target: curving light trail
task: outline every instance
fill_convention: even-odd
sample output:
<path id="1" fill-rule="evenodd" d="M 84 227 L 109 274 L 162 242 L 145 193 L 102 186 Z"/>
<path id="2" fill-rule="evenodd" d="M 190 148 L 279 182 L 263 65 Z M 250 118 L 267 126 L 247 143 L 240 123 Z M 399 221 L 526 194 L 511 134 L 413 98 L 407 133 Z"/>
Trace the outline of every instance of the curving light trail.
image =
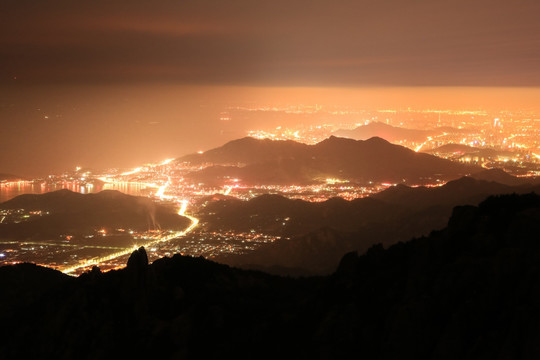
<path id="1" fill-rule="evenodd" d="M 421 150 L 423 146 L 424 146 L 429 142 L 433 140 L 433 138 L 431 137 L 427 137 L 427 140 L 418 146 L 415 150 L 415 152 L 417 152 Z"/>
<path id="2" fill-rule="evenodd" d="M 164 197 L 164 193 L 168 185 L 168 183 L 167 183 L 164 185 L 160 186 L 158 190 L 155 195 L 160 198 L 163 199 Z"/>
<path id="3" fill-rule="evenodd" d="M 30 245 L 47 246 L 68 247 L 72 247 L 90 249 L 90 248 L 94 249 L 125 249 L 122 247 L 109 246 L 97 245 L 85 245 L 66 243 L 54 243 L 40 242 L 36 242 L 22 241 L 24 242 L 16 241 L 1 241 L 0 244 L 5 245 L 10 245 L 14 244 L 23 245 Z"/>
<path id="4" fill-rule="evenodd" d="M 145 243 L 145 246 L 151 246 L 160 243 L 166 242 L 176 238 L 181 237 L 192 231 L 199 225 L 199 219 L 187 214 L 188 200 L 183 200 L 179 202 L 180 207 L 178 213 L 178 215 L 188 218 L 192 223 L 184 230 L 171 233 L 152 241 Z M 131 248 L 124 248 L 120 251 L 100 257 L 86 260 L 76 265 L 65 268 L 61 271 L 67 274 L 73 273 L 75 270 L 86 267 L 97 265 L 103 262 L 112 260 L 119 257 L 129 254 L 138 248 L 141 245 L 135 245 Z M 158 188 L 156 194 L 154 195 L 162 200 L 172 198 L 172 196 L 165 195 L 165 192 L 170 184 L 171 180 L 169 176 L 167 183 L 160 186 L 154 183 L 147 183 L 133 182 L 139 184 L 143 184 L 149 187 Z M 122 176 L 131 175 L 139 172 L 144 169 L 141 166 L 130 171 L 121 174 Z M 155 165 L 151 165 L 151 167 L 168 164 L 175 159 L 165 159 L 162 163 Z M 107 183 L 115 183 L 116 181 L 108 177 L 102 177 L 101 180 Z"/>
<path id="5" fill-rule="evenodd" d="M 138 167 L 131 171 L 125 172 L 120 175 L 125 176 L 126 176 L 134 174 L 140 172 L 142 169 L 142 167 Z"/>
<path id="6" fill-rule="evenodd" d="M 180 209 L 178 210 L 178 215 L 188 218 L 191 222 L 190 226 L 183 230 L 173 233 L 150 242 L 146 243 L 145 246 L 151 246 L 160 243 L 166 242 L 176 238 L 184 236 L 195 229 L 199 223 L 199 219 L 185 213 L 187 209 L 188 204 L 187 200 L 182 200 Z M 140 246 L 135 244 L 132 248 L 128 248 L 102 257 L 89 259 L 82 262 L 76 265 L 62 269 L 62 273 L 68 274 L 72 273 L 76 270 L 82 268 L 97 265 L 103 262 L 112 260 L 119 257 L 129 254 L 138 248 Z"/>

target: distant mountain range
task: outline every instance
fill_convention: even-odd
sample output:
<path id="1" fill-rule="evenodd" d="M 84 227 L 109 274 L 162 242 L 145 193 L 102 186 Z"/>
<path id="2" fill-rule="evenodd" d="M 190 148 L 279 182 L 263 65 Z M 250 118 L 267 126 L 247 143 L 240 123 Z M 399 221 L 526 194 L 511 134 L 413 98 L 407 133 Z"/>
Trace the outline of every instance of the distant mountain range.
<path id="1" fill-rule="evenodd" d="M 423 150 L 422 152 L 431 154 L 435 155 L 444 154 L 460 154 L 467 155 L 465 154 L 473 155 L 481 157 L 492 158 L 499 156 L 510 156 L 513 154 L 508 151 L 503 151 L 490 148 L 482 148 L 474 147 L 462 144 L 446 144 L 439 147 L 432 149 Z"/>
<path id="2" fill-rule="evenodd" d="M 472 174 L 471 177 L 479 180 L 483 180 L 495 182 L 502 184 L 513 186 L 517 185 L 521 185 L 529 183 L 540 184 L 540 178 L 522 178 L 513 176 L 501 169 L 488 169 L 486 170 Z"/>
<path id="3" fill-rule="evenodd" d="M 302 235 L 326 226 L 345 231 L 352 231 L 374 221 L 391 221 L 407 209 L 394 206 L 389 206 L 385 202 L 370 198 L 357 199 L 352 201 L 348 201 L 338 197 L 322 202 L 311 202 L 290 199 L 282 196 L 269 194 L 260 196 L 248 201 L 233 199 L 209 202 L 198 215 L 202 221 L 206 223 L 209 231 L 234 231 L 247 232 L 251 230 L 283 236 L 293 236 Z"/>
<path id="4" fill-rule="evenodd" d="M 231 200 L 223 200 L 209 203 L 200 217 L 203 221 L 208 222 L 209 230 L 224 231 L 248 231 L 252 230 L 292 238 L 278 240 L 271 244 L 265 245 L 250 254 L 228 256 L 216 259 L 229 264 L 251 268 L 263 269 L 282 274 L 327 273 L 332 270 L 343 253 L 354 250 L 363 252 L 376 242 L 388 245 L 414 237 L 425 235 L 446 225 L 453 207 L 459 205 L 476 205 L 490 195 L 501 194 L 540 192 L 540 186 L 531 184 L 512 186 L 465 177 L 438 187 L 430 188 L 399 185 L 367 198 L 348 201 L 338 198 L 321 203 L 312 203 L 284 198 L 276 195 L 265 195 L 249 201 Z"/>
<path id="5" fill-rule="evenodd" d="M 480 171 L 479 167 L 465 165 L 426 154 L 418 153 L 404 147 L 391 144 L 385 140 L 375 137 L 365 141 L 359 141 L 331 136 L 331 137 L 315 145 L 307 145 L 290 141 L 259 140 L 251 138 L 245 138 L 229 142 L 223 146 L 203 153 L 184 156 L 177 160 L 197 164 L 209 164 L 214 165 L 186 177 L 198 182 L 211 183 L 237 178 L 247 184 L 301 184 L 321 182 L 328 178 L 336 178 L 359 182 L 366 182 L 370 181 L 415 184 L 433 182 L 437 179 L 454 179 L 464 175 Z"/>
<path id="6" fill-rule="evenodd" d="M 443 133 L 443 131 L 439 129 L 429 130 L 411 129 L 394 126 L 380 122 L 375 121 L 365 125 L 363 125 L 350 130 L 346 129 L 341 129 L 333 132 L 333 135 L 357 140 L 366 140 L 375 137 L 379 137 L 390 142 L 394 142 L 404 140 L 415 142 L 422 142 L 426 140 L 428 136 L 438 135 Z"/>
<path id="7" fill-rule="evenodd" d="M 10 174 L 6 174 L 0 173 L 0 181 L 12 181 L 23 180 L 25 179 L 19 176 Z"/>
<path id="8" fill-rule="evenodd" d="M 343 359 L 353 355 L 368 359 L 540 359 L 537 341 L 540 337 L 540 268 L 537 263 L 540 256 L 540 195 L 529 194 L 490 197 L 478 206 L 461 206 L 454 209 L 447 227 L 428 236 L 397 244 L 385 249 L 379 245 L 372 246 L 363 256 L 353 252 L 343 256 L 336 271 L 330 276 L 293 279 L 274 276 L 254 271 L 244 271 L 197 258 L 175 256 L 158 260 L 149 265 L 146 253 L 142 248 L 132 254 L 125 269 L 103 273 L 97 268 L 77 278 L 71 278 L 59 272 L 29 264 L 0 267 L 0 322 L 0 351 L 3 359 L 72 358 L 86 359 L 133 358 L 278 359 Z"/>
<path id="9" fill-rule="evenodd" d="M 500 194 L 536 192 L 540 190 L 540 184 L 531 184 L 522 182 L 520 178 L 513 177 L 501 170 L 486 170 L 470 177 L 464 177 L 457 180 L 451 181 L 440 187 L 410 187 L 402 185 L 391 187 L 379 193 L 373 195 L 370 197 L 395 205 L 405 206 L 414 209 L 418 209 L 441 205 L 453 206 L 469 204 L 476 204 L 485 199 L 487 196 Z M 504 180 L 505 184 L 494 181 L 494 179 L 499 179 Z"/>
<path id="10" fill-rule="evenodd" d="M 59 235 L 69 234 L 78 236 L 92 232 L 96 229 L 104 228 L 110 230 L 118 228 L 128 228 L 142 231 L 161 228 L 168 229 L 183 229 L 189 225 L 190 220 L 176 214 L 176 209 L 162 205 L 157 204 L 148 198 L 126 195 L 117 191 L 108 190 L 93 194 L 82 194 L 64 190 L 41 194 L 27 194 L 18 196 L 10 200 L 0 204 L 0 209 L 23 209 L 27 211 L 36 211 L 49 212 L 49 214 L 42 213 L 42 216 L 33 216 L 27 221 L 16 223 L 0 224 L 0 238 L 41 240 L 46 239 L 57 239 Z"/>
<path id="11" fill-rule="evenodd" d="M 210 230 L 232 231 L 248 231 L 252 229 L 263 232 L 286 236 L 303 234 L 325 226 L 344 231 L 352 231 L 374 221 L 381 222 L 388 221 L 404 214 L 410 214 L 411 209 L 418 210 L 438 206 L 452 207 L 465 204 L 476 204 L 491 195 L 510 193 L 524 193 L 540 190 L 540 185 L 529 184 L 507 185 L 487 180 L 481 180 L 470 177 L 465 177 L 452 181 L 440 187 L 410 187 L 403 185 L 394 186 L 365 198 L 361 198 L 349 201 L 336 197 L 324 202 L 311 202 L 291 199 L 278 195 L 263 195 L 247 201 L 227 197 L 208 203 L 199 214 L 202 220 L 208 224 Z M 509 175 L 509 179 L 519 179 Z M 491 173 L 490 169 L 485 173 Z M 482 174 L 482 178 L 488 177 Z"/>
<path id="12" fill-rule="evenodd" d="M 234 164 L 239 163 L 244 164 L 252 164 L 297 157 L 305 157 L 308 150 L 308 145 L 289 140 L 285 141 L 275 141 L 268 139 L 257 139 L 250 137 L 243 138 L 231 141 L 217 148 L 206 151 L 203 153 L 197 153 L 184 156 L 178 159 L 180 161 L 186 161 L 195 164 L 209 163 L 220 164 Z"/>

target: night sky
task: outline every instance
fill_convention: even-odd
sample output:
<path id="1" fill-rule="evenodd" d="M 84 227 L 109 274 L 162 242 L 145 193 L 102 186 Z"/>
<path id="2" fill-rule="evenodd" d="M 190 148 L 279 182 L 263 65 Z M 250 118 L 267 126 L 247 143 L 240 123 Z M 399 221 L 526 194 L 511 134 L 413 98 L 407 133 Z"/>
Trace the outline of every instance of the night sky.
<path id="1" fill-rule="evenodd" d="M 141 1 L 137 0 L 103 1 L 46 1 L 4 0 L 2 4 L 0 40 L 2 44 L 0 58 L 3 82 L 16 77 L 21 81 L 53 83 L 68 82 L 164 81 L 212 84 L 289 85 L 464 85 L 505 86 L 540 85 L 540 2 L 497 0 L 478 1 L 326 0 Z"/>
<path id="2" fill-rule="evenodd" d="M 133 166 L 142 161 L 159 160 L 221 143 L 227 137 L 209 134 L 224 104 L 247 101 L 286 101 L 287 89 L 333 89 L 327 99 L 321 91 L 313 103 L 340 97 L 336 92 L 338 88 L 363 89 L 360 96 L 366 103 L 365 88 L 374 88 L 385 99 L 384 90 L 389 88 L 434 87 L 513 88 L 511 96 L 498 94 L 496 98 L 516 98 L 532 104 L 540 86 L 540 1 L 485 1 L 319 0 L 137 1 L 47 1 L 3 0 L 0 12 L 0 171 L 26 176 L 41 174 L 77 165 L 98 166 Z M 434 92 L 426 88 L 425 94 L 417 90 L 418 99 Z"/>

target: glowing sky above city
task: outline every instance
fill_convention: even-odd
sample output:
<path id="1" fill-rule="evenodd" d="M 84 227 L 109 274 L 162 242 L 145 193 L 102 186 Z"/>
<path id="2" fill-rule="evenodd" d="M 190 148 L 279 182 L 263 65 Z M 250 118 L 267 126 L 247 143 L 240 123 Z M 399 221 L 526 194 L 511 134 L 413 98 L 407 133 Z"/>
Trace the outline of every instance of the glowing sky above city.
<path id="1" fill-rule="evenodd" d="M 157 81 L 214 84 L 287 85 L 356 85 L 507 86 L 540 85 L 540 2 L 533 0 L 443 0 L 315 0 L 143 1 L 137 0 L 99 1 L 38 1 L 4 0 L 0 17 L 0 66 L 4 81 L 12 79 L 33 82 L 84 82 Z"/>
<path id="2" fill-rule="evenodd" d="M 229 105 L 340 104 L 374 109 L 378 107 L 458 107 L 537 108 L 540 91 L 540 1 L 476 1 L 322 0 L 139 1 L 3 0 L 0 12 L 0 172 L 26 176 L 43 175 L 79 165 L 93 167 L 134 166 L 147 161 L 156 161 L 215 146 L 242 135 L 242 131 L 258 124 L 225 124 L 219 121 L 220 113 Z"/>

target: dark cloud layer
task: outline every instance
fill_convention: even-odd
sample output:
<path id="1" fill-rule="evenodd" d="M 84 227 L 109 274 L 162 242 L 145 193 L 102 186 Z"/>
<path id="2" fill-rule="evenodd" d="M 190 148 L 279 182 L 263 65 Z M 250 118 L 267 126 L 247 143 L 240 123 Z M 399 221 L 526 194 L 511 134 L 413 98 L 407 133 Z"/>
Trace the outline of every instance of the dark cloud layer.
<path id="1" fill-rule="evenodd" d="M 432 85 L 540 86 L 540 1 L 474 0 L 465 1 L 417 0 L 315 0 L 141 1 L 135 0 L 99 1 L 50 1 L 4 0 L 0 14 L 0 79 L 4 84 L 12 81 L 36 83 L 98 83 L 139 81 L 205 84 L 295 85 Z"/>

